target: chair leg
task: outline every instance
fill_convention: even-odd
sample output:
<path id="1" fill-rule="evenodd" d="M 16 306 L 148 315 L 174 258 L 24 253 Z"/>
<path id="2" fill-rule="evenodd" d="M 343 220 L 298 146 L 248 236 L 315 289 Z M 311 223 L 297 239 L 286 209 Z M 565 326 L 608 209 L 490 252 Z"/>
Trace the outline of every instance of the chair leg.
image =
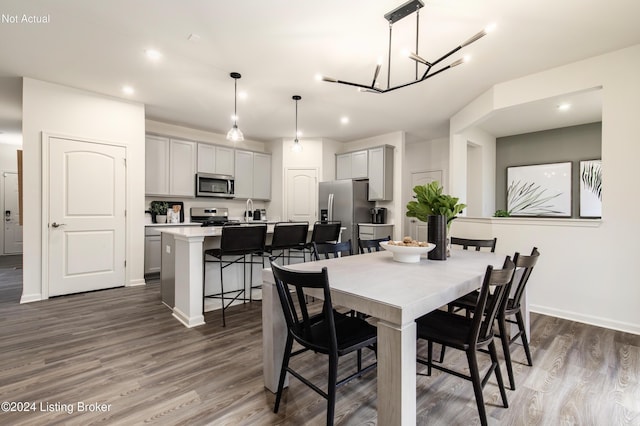
<path id="1" fill-rule="evenodd" d="M 278 412 L 282 394 L 289 361 L 290 360 L 293 343 L 293 339 L 291 336 L 287 336 L 283 360 L 280 374 L 278 388 L 274 408 L 274 413 Z"/>
<path id="2" fill-rule="evenodd" d="M 507 334 L 507 330 L 506 323 L 504 315 L 501 314 L 498 318 L 498 323 L 501 342 L 506 366 L 510 385 L 511 391 L 516 389 L 514 376 L 513 372 L 511 356 L 510 352 L 509 337 Z"/>
<path id="3" fill-rule="evenodd" d="M 441 348 L 439 360 L 438 362 L 441 363 L 443 363 L 445 354 L 446 346 L 442 345 Z"/>
<path id="4" fill-rule="evenodd" d="M 427 376 L 431 376 L 431 370 L 432 370 L 431 366 L 433 361 L 432 354 L 433 356 L 433 342 L 430 340 L 428 340 L 428 344 L 427 367 Z"/>
<path id="5" fill-rule="evenodd" d="M 363 350 L 359 349 L 357 351 L 357 370 L 359 373 L 362 369 L 362 351 Z"/>
<path id="6" fill-rule="evenodd" d="M 518 326 L 521 333 L 521 337 L 523 345 L 529 366 L 533 366 L 532 359 L 528 342 L 528 339 L 526 334 L 526 330 L 522 314 L 520 311 L 515 313 L 517 321 Z"/>
<path id="7" fill-rule="evenodd" d="M 224 292 L 223 277 L 223 269 L 222 258 L 220 258 L 220 264 L 219 262 L 220 268 L 220 274 L 221 292 L 222 312 L 222 319 L 223 327 L 226 327 L 225 310 Z"/>
<path id="8" fill-rule="evenodd" d="M 498 361 L 497 353 L 494 341 L 492 341 L 489 345 L 488 349 L 492 360 L 493 365 L 495 365 L 495 373 L 501 395 L 503 402 L 503 406 L 508 409 L 508 404 L 506 392 L 500 368 Z"/>
<path id="9" fill-rule="evenodd" d="M 477 360 L 477 354 L 474 349 L 470 349 L 466 351 L 468 360 L 470 372 L 470 377 L 473 384 L 474 392 L 477 406 L 482 426 L 487 426 L 487 422 L 486 411 L 484 404 L 482 389 L 482 385 L 479 372 Z"/>
<path id="10" fill-rule="evenodd" d="M 338 366 L 338 358 L 331 355 L 329 357 L 329 376 L 327 394 L 327 417 L 326 422 L 327 426 L 333 426 L 334 422 L 335 409 L 336 393 L 337 374 Z"/>

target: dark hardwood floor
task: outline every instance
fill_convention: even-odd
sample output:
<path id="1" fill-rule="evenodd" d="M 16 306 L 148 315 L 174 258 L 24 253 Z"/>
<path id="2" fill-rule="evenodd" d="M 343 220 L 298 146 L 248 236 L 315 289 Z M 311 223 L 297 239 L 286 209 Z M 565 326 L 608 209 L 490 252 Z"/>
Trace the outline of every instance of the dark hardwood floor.
<path id="1" fill-rule="evenodd" d="M 188 330 L 171 317 L 169 310 L 161 304 L 158 283 L 132 288 L 122 288 L 55 298 L 46 301 L 20 305 L 22 272 L 19 258 L 0 258 L 0 401 L 34 403 L 28 412 L 0 412 L 0 425 L 178 424 L 193 425 L 283 425 L 324 424 L 325 401 L 294 378 L 277 415 L 272 412 L 274 396 L 262 386 L 261 308 L 258 302 L 230 308 L 225 329 L 221 327 L 219 313 L 206 314 L 207 325 Z M 502 408 L 495 380 L 491 379 L 484 390 L 490 425 L 640 425 L 640 336 L 627 334 L 546 316 L 532 314 L 532 348 L 534 367 L 527 367 L 523 350 L 519 347 L 513 354 L 517 391 L 508 391 L 510 409 Z M 439 372 L 430 377 L 417 377 L 418 421 L 419 425 L 479 425 L 471 383 Z M 355 425 L 376 424 L 376 371 L 339 390 L 335 424 Z M 296 358 L 296 365 L 304 366 L 324 389 L 325 357 L 311 353 Z M 465 368 L 466 360 L 462 354 L 449 349 L 444 363 Z M 356 361 L 350 358 L 341 363 L 341 371 L 353 367 Z M 78 403 L 88 404 L 79 412 Z"/>

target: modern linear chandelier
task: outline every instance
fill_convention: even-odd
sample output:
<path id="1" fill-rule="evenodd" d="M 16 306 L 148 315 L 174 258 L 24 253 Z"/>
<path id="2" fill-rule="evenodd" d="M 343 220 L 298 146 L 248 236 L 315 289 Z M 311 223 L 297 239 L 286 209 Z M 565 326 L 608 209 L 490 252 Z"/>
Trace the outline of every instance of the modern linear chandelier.
<path id="1" fill-rule="evenodd" d="M 426 80 L 447 70 L 457 66 L 465 62 L 465 59 L 461 58 L 441 68 L 436 68 L 440 63 L 463 48 L 480 39 L 493 29 L 493 26 L 489 26 L 476 34 L 458 46 L 434 61 L 428 61 L 419 55 L 418 47 L 419 35 L 419 11 L 424 5 L 423 0 L 410 0 L 384 15 L 389 24 L 389 39 L 387 71 L 387 87 L 383 89 L 376 85 L 382 64 L 381 61 L 377 64 L 371 84 L 360 84 L 325 76 L 319 76 L 323 81 L 348 85 L 358 87 L 360 92 L 379 93 L 384 93 L 415 84 Z M 415 52 L 409 53 L 408 57 L 415 62 L 415 80 L 395 86 L 391 87 L 390 83 L 391 71 L 391 62 L 392 28 L 394 23 L 414 13 L 416 14 L 416 33 Z M 420 76 L 419 71 L 419 64 L 426 66 L 424 71 Z"/>

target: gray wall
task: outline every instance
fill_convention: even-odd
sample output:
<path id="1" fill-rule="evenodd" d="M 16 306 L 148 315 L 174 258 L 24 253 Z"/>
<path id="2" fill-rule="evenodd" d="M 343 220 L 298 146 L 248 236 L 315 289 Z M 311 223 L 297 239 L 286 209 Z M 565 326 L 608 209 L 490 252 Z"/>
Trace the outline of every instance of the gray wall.
<path id="1" fill-rule="evenodd" d="M 507 167 L 572 161 L 572 217 L 579 217 L 579 160 L 601 159 L 602 122 L 588 124 L 505 137 L 496 139 L 496 209 L 506 209 Z"/>

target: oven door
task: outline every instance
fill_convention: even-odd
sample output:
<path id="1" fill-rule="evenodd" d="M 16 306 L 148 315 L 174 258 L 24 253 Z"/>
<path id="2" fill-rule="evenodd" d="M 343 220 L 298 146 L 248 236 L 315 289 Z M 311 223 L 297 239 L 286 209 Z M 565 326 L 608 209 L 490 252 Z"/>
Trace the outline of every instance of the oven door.
<path id="1" fill-rule="evenodd" d="M 203 197 L 234 198 L 234 180 L 232 176 L 224 175 L 204 174 L 200 173 L 196 175 L 196 197 Z"/>

